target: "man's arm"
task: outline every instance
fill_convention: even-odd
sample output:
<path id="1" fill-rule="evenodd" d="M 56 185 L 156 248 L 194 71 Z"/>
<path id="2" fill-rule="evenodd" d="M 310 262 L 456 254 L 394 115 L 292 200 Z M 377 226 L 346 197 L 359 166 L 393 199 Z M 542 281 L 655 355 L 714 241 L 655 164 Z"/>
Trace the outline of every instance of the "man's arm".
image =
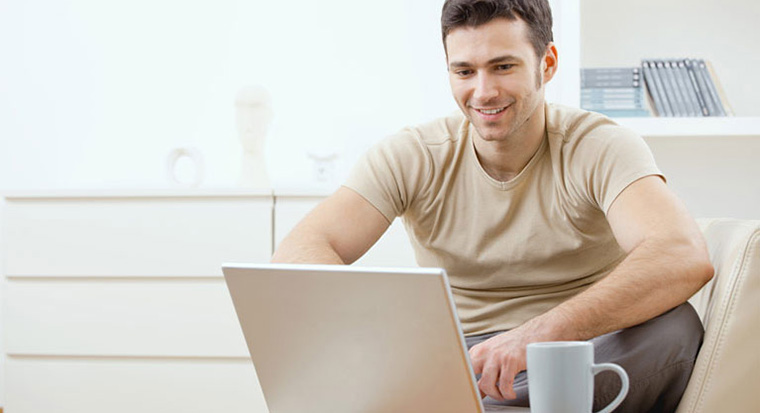
<path id="1" fill-rule="evenodd" d="M 386 231 L 390 224 L 384 215 L 365 199 L 351 189 L 342 186 L 332 195 L 322 202 L 304 218 L 294 228 L 279 245 L 272 258 L 273 263 L 309 263 L 332 264 L 350 264 L 362 256 L 380 237 Z"/>
<path id="2" fill-rule="evenodd" d="M 526 344 L 539 341 L 585 340 L 610 332 L 642 323 L 684 302 L 701 288 L 714 275 L 702 233 L 683 205 L 659 177 L 649 176 L 636 181 L 624 190 L 611 205 L 607 218 L 618 242 L 628 255 L 609 275 L 585 291 L 547 312 L 506 333 L 499 335 L 472 348 L 470 354 L 475 372 L 482 375 L 479 384 L 481 392 L 498 400 L 516 398 L 512 386 L 515 375 L 526 368 Z"/>

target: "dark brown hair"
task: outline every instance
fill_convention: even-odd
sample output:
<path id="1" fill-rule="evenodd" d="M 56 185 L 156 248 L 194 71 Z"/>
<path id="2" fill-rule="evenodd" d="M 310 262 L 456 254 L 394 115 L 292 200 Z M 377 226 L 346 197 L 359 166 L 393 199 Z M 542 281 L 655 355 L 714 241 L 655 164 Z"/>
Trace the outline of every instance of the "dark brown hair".
<path id="1" fill-rule="evenodd" d="M 537 56 L 540 58 L 544 55 L 547 44 L 553 40 L 552 29 L 552 16 L 548 0 L 447 0 L 443 6 L 441 18 L 441 25 L 444 48 L 446 47 L 446 38 L 451 31 L 460 27 L 476 27 L 487 23 L 496 18 L 506 18 L 513 21 L 519 18 L 526 22 L 529 28 L 529 39 L 532 44 Z"/>

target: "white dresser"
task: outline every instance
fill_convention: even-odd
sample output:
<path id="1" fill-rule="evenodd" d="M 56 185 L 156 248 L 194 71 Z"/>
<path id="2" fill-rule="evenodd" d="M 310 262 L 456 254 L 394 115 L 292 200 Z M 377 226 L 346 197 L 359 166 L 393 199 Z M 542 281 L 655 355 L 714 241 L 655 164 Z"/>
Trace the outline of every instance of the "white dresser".
<path id="1" fill-rule="evenodd" d="M 220 269 L 221 262 L 268 262 L 274 247 L 304 214 L 323 198 L 325 194 L 285 193 L 229 190 L 177 191 L 156 190 L 5 195 L 3 211 L 3 332 L 5 413 L 198 412 L 263 412 L 267 411 Z M 406 266 L 415 264 L 402 226 L 397 222 L 359 264 Z"/>

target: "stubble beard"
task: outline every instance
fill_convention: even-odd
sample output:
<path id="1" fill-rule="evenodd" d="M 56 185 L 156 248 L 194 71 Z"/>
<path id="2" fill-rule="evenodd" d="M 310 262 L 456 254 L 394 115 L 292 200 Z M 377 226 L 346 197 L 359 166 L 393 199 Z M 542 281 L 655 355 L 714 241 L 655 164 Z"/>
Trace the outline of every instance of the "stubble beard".
<path id="1" fill-rule="evenodd" d="M 475 128 L 481 138 L 487 141 L 506 141 L 524 126 L 528 124 L 534 113 L 541 104 L 539 91 L 543 85 L 543 79 L 541 69 L 541 64 L 539 63 L 536 68 L 535 75 L 536 78 L 535 83 L 536 102 L 523 119 L 513 117 L 521 114 L 515 111 L 516 100 L 511 101 L 506 110 L 510 112 L 506 114 L 515 118 L 509 119 L 509 118 L 501 120 L 505 123 L 504 127 L 508 129 L 503 131 L 489 134 L 486 132 L 489 127 L 489 121 L 481 126 L 473 120 L 477 117 L 477 113 L 473 113 L 468 116 L 471 123 Z M 498 126 L 498 122 L 491 122 L 494 127 Z M 524 99 L 521 103 L 527 103 Z"/>

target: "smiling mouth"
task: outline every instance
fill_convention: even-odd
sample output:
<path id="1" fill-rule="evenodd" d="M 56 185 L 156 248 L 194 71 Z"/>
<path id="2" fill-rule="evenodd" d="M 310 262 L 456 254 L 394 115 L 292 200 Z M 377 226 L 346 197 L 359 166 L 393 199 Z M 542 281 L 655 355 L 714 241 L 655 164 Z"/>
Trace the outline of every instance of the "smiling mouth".
<path id="1" fill-rule="evenodd" d="M 487 115 L 494 115 L 502 112 L 508 107 L 504 107 L 492 109 L 482 109 L 472 108 L 475 110 L 480 113 Z"/>

